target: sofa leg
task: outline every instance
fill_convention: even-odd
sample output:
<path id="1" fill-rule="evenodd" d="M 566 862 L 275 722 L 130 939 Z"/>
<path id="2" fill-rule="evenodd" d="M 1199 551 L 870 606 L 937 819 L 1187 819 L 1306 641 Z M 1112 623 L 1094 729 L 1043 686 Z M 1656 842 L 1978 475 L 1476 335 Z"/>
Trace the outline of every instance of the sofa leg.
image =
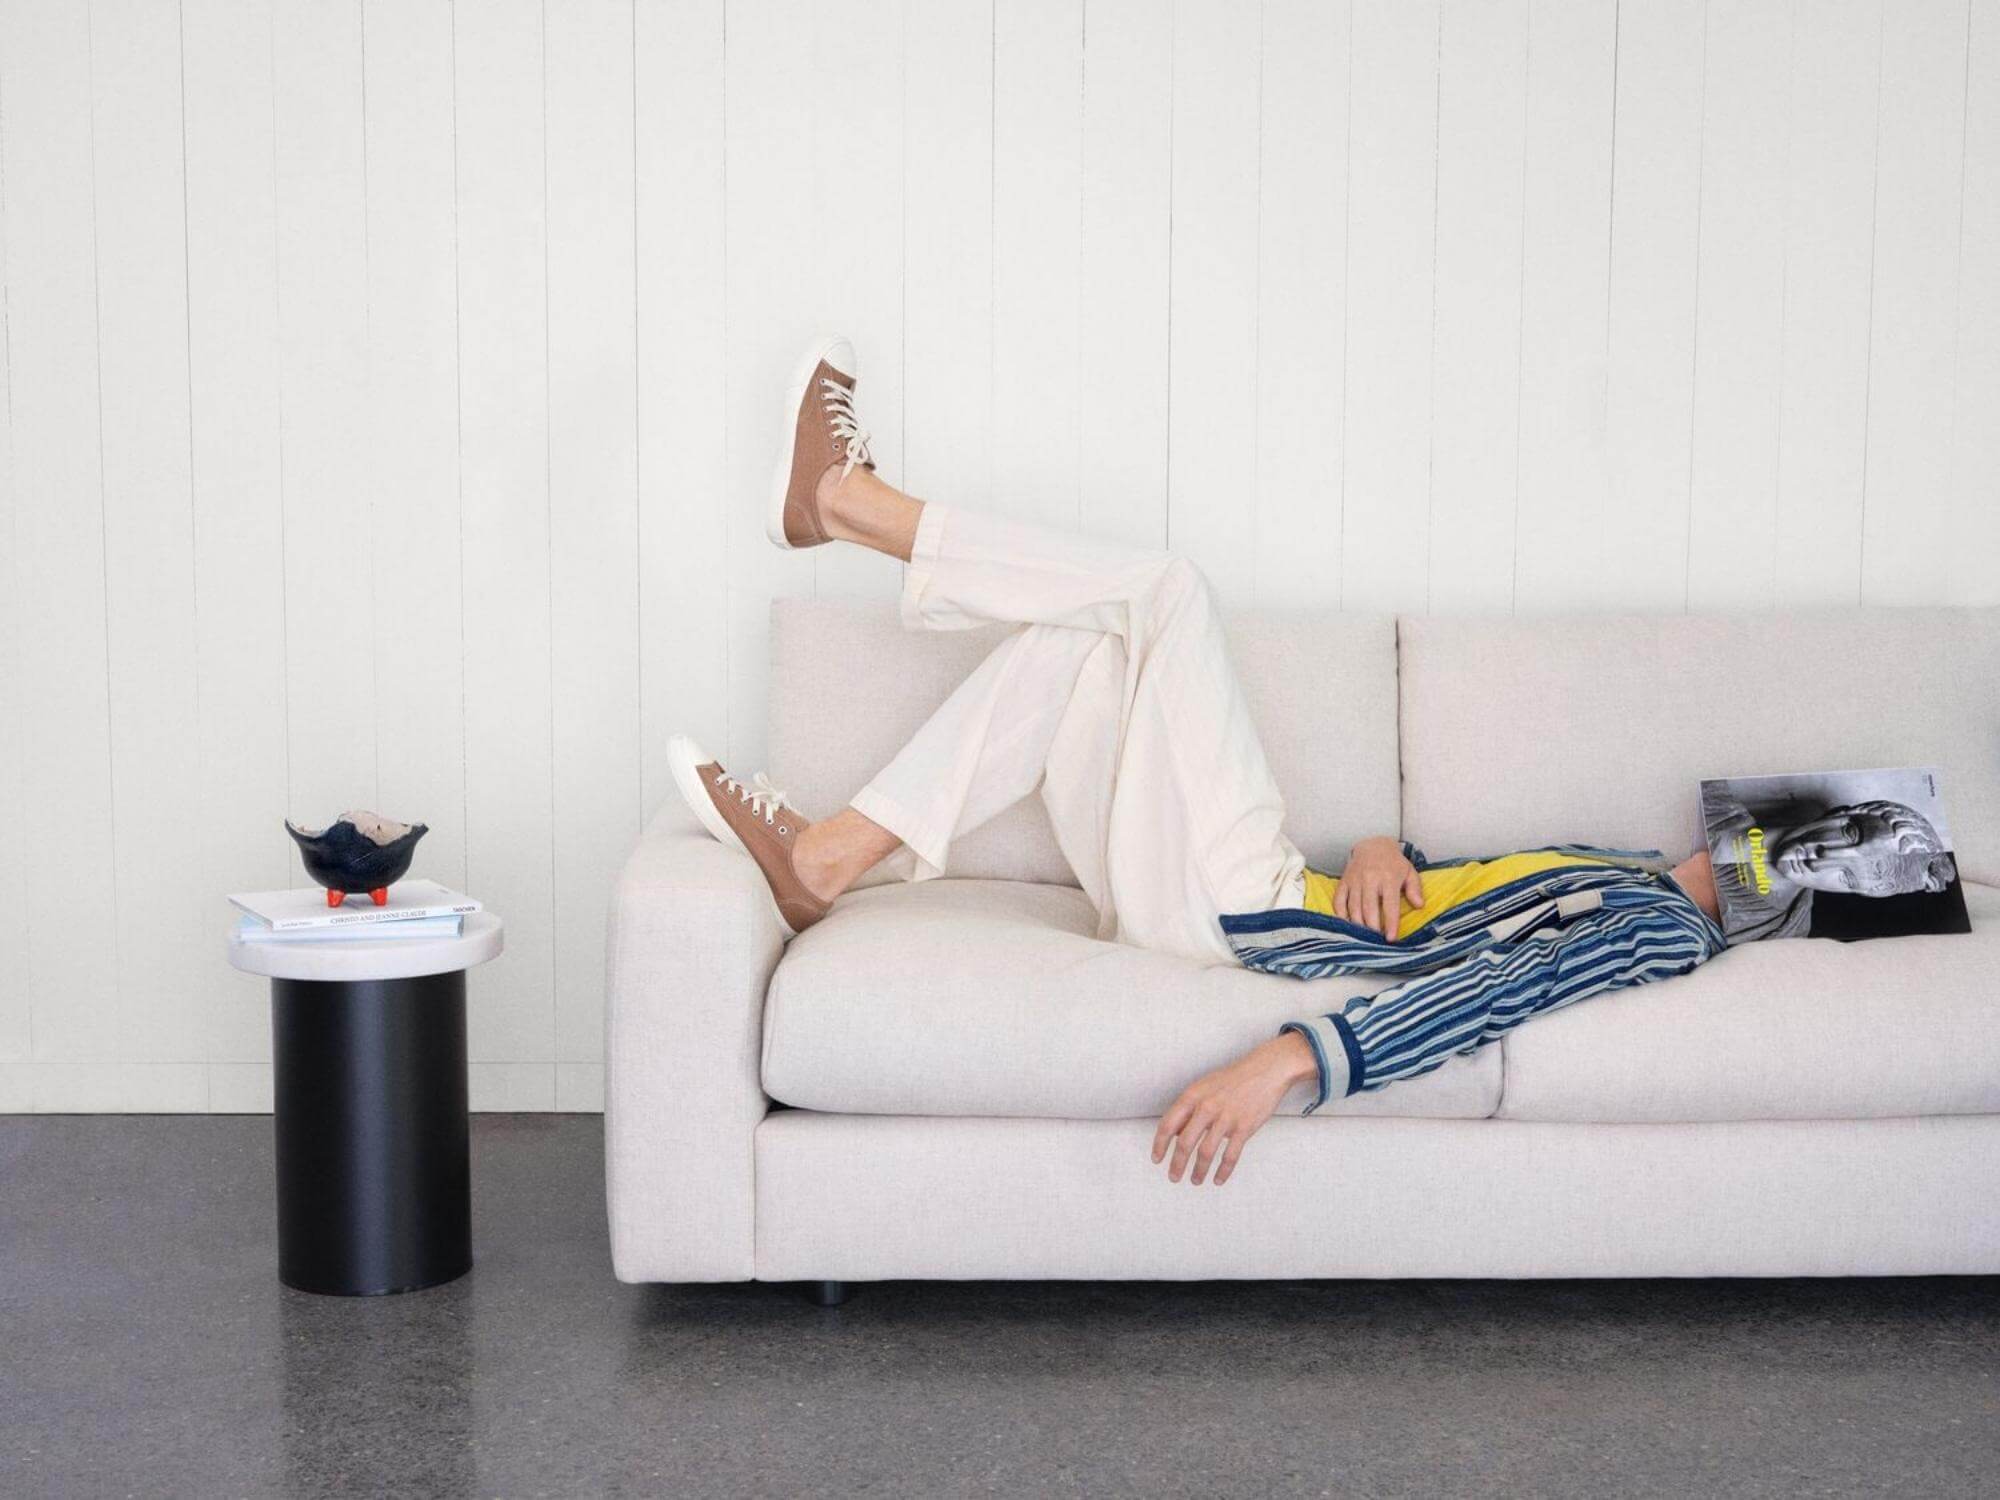
<path id="1" fill-rule="evenodd" d="M 848 1284 L 838 1280 L 824 1280 L 805 1283 L 808 1299 L 814 1304 L 825 1307 L 839 1306 L 846 1301 L 849 1294 Z"/>

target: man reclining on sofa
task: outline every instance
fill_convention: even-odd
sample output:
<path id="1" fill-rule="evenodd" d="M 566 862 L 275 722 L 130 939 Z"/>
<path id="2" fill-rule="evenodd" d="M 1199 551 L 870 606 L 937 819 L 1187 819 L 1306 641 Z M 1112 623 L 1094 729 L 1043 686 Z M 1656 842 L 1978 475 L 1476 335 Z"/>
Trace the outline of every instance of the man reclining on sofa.
<path id="1" fill-rule="evenodd" d="M 784 402 L 785 442 L 771 489 L 766 530 L 780 548 L 849 541 L 907 562 L 901 610 L 911 628 L 963 629 L 998 621 L 1018 625 L 843 811 L 819 823 L 803 818 L 762 775 L 740 781 L 684 737 L 669 752 L 678 787 L 712 835 L 747 852 L 766 875 L 780 919 L 793 934 L 823 918 L 831 902 L 878 862 L 911 880 L 944 874 L 952 843 L 1039 787 L 1060 848 L 1098 913 L 1100 937 L 1300 977 L 1369 972 L 1411 977 L 1337 1011 L 1287 1024 L 1276 1037 L 1190 1085 L 1160 1120 L 1152 1151 L 1174 1179 L 1228 1181 L 1245 1146 L 1294 1083 L 1317 1080 L 1315 1103 L 1414 1076 L 1492 1041 L 1527 1018 L 1602 992 L 1687 972 L 1724 947 L 1707 853 L 1665 871 L 1657 854 L 1568 845 L 1434 865 L 1393 837 L 1357 843 L 1339 879 L 1313 871 L 1283 833 L 1284 806 L 1230 664 L 1219 613 L 1199 570 L 1175 554 L 1138 551 L 915 500 L 877 476 L 854 404 L 854 349 L 834 338 L 810 349 Z"/>

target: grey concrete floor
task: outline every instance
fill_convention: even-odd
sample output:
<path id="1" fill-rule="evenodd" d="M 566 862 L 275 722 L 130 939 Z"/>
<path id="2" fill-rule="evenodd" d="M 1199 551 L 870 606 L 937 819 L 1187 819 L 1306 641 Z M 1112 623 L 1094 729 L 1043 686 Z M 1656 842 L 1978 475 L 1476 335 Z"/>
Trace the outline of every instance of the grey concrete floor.
<path id="1" fill-rule="evenodd" d="M 481 1116 L 474 1121 L 477 1267 L 457 1284 L 400 1297 L 343 1301 L 290 1292 L 276 1284 L 268 1118 L 0 1117 L 0 1496 L 1148 1495 L 1994 1495 L 2000 1492 L 2000 1278 L 1827 1282 L 878 1284 L 827 1310 L 778 1287 L 623 1287 L 610 1275 L 602 1207 L 600 1121 L 591 1117 Z"/>

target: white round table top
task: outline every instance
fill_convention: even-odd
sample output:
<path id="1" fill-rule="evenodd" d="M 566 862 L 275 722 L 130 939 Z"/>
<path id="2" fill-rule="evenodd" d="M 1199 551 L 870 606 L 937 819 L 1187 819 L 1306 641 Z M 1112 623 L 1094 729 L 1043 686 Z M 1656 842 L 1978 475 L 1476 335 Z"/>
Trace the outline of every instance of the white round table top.
<path id="1" fill-rule="evenodd" d="M 466 969 L 497 956 L 503 949 L 503 926 L 499 917 L 485 910 L 466 914 L 459 937 L 424 939 L 342 939 L 323 942 L 244 941 L 232 930 L 227 945 L 228 961 L 239 970 L 276 978 L 329 982 L 350 982 L 420 977 Z"/>

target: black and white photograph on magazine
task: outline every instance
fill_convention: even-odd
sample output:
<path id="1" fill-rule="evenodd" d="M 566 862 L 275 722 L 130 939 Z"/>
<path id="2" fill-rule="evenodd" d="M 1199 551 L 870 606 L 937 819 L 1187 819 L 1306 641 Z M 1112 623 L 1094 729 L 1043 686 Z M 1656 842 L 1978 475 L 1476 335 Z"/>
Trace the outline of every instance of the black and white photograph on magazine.
<path id="1" fill-rule="evenodd" d="M 1823 937 L 1846 941 L 1892 936 L 1969 932 L 1970 924 L 1934 768 L 1891 768 L 1707 779 L 1700 786 L 1701 813 L 1726 936 L 1731 944 L 1781 937 Z"/>

